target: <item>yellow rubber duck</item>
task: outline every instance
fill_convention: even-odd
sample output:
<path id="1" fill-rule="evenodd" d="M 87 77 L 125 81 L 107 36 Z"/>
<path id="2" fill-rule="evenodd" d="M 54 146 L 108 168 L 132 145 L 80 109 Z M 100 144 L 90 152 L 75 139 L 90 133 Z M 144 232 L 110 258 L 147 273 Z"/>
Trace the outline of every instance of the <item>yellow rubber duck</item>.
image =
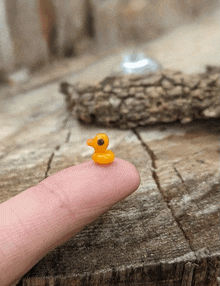
<path id="1" fill-rule="evenodd" d="M 113 152 L 109 150 L 106 150 L 106 147 L 107 149 L 109 143 L 109 139 L 107 135 L 104 133 L 99 133 L 92 139 L 88 139 L 87 141 L 87 145 L 92 146 L 95 150 L 94 154 L 92 155 L 92 159 L 93 159 L 95 163 L 102 164 L 108 164 L 114 161 L 115 156 Z"/>

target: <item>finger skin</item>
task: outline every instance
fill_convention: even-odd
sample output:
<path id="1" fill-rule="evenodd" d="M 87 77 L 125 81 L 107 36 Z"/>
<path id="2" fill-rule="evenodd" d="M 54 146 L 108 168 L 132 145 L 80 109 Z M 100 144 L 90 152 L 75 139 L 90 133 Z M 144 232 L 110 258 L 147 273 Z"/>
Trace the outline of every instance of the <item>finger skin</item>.
<path id="1" fill-rule="evenodd" d="M 7 286 L 23 275 L 30 269 L 44 256 L 54 248 L 74 235 L 119 201 L 125 198 L 137 189 L 140 183 L 140 177 L 136 168 L 130 163 L 116 157 L 110 165 L 99 165 L 91 161 L 70 167 L 59 172 L 47 178 L 36 186 L 30 188 L 0 205 L 0 286 Z"/>

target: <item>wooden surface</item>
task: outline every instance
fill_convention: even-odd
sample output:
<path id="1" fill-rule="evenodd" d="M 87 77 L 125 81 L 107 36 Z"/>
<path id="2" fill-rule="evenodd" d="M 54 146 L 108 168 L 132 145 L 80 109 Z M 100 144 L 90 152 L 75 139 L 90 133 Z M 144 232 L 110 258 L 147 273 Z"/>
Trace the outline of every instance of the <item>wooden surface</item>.
<path id="1" fill-rule="evenodd" d="M 176 124 L 168 124 L 128 130 L 121 130 L 83 125 L 67 112 L 62 95 L 58 93 L 59 83 L 50 84 L 27 93 L 9 97 L 2 97 L 0 108 L 0 135 L 1 139 L 0 150 L 0 202 L 7 200 L 24 190 L 38 183 L 48 176 L 62 169 L 91 159 L 92 150 L 86 145 L 86 140 L 101 132 L 106 132 L 110 139 L 110 147 L 117 157 L 127 160 L 135 165 L 141 175 L 141 184 L 138 190 L 128 198 L 119 203 L 76 236 L 47 255 L 20 280 L 19 285 L 145 285 L 153 286 L 160 285 L 194 286 L 217 285 L 220 256 L 219 225 L 220 196 L 219 187 L 219 141 L 220 137 L 219 120 L 198 121 L 186 125 Z M 116 57 L 103 60 L 73 75 L 69 75 L 65 78 L 73 83 L 80 81 L 92 81 L 106 76 L 106 62 L 115 66 Z"/>
<path id="2" fill-rule="evenodd" d="M 36 184 L 49 175 L 64 168 L 90 159 L 91 151 L 86 145 L 85 140 L 104 130 L 110 136 L 110 147 L 118 157 L 128 160 L 136 166 L 141 176 L 141 184 L 138 190 L 128 198 L 114 207 L 95 222 L 88 226 L 79 234 L 47 255 L 21 280 L 20 285 L 64 285 L 217 285 L 216 280 L 220 257 L 219 230 L 219 121 L 203 122 L 191 124 L 186 127 L 179 125 L 162 126 L 122 131 L 111 129 L 81 126 L 77 121 L 69 118 L 66 124 L 65 111 L 62 99 L 58 95 L 46 97 L 47 88 L 38 93 L 41 104 L 36 106 L 33 93 L 17 100 L 13 104 L 5 105 L 7 112 L 17 104 L 17 113 L 14 118 L 4 117 L 6 124 L 17 122 L 16 131 L 4 138 L 5 146 L 1 146 L 1 202 Z"/>
<path id="3" fill-rule="evenodd" d="M 210 121 L 191 124 L 184 127 L 180 125 L 172 125 L 122 131 L 111 129 L 82 126 L 74 119 L 66 118 L 65 106 L 54 85 L 17 98 L 12 102 L 5 103 L 4 108 L 3 126 L 5 127 L 5 137 L 1 146 L 1 202 L 36 184 L 53 173 L 67 167 L 90 159 L 91 151 L 85 143 L 87 139 L 102 131 L 106 132 L 110 138 L 110 147 L 118 157 L 128 160 L 136 166 L 141 176 L 141 184 L 138 190 L 128 198 L 114 207 L 95 222 L 87 227 L 79 234 L 47 255 L 21 280 L 20 285 L 65 285 L 116 285 L 217 285 L 216 280 L 220 257 L 219 230 L 219 121 Z M 14 108 L 16 111 L 13 118 L 10 113 Z M 49 90 L 55 94 L 48 97 Z"/>

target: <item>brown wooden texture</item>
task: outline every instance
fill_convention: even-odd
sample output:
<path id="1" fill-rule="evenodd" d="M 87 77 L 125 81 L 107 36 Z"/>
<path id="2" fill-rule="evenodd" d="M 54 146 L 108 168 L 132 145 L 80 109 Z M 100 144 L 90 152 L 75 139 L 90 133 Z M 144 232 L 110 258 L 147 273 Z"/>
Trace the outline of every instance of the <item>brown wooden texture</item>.
<path id="1" fill-rule="evenodd" d="M 59 170 L 91 159 L 92 152 L 85 143 L 87 139 L 99 132 L 106 132 L 110 138 L 110 147 L 118 157 L 128 160 L 136 166 L 141 176 L 141 184 L 138 190 L 125 200 L 119 203 L 76 236 L 47 255 L 21 279 L 20 285 L 147 285 L 217 285 L 217 279 L 220 256 L 219 231 L 219 120 L 192 123 L 185 126 L 179 124 L 129 130 L 119 130 L 84 126 L 73 119 L 67 117 L 62 99 L 57 92 L 58 85 L 52 85 L 19 97 L 13 101 L 7 100 L 1 110 L 1 133 L 2 137 L 1 152 L 1 202 L 36 184 L 48 176 Z"/>
<path id="2" fill-rule="evenodd" d="M 49 283 L 59 285 L 216 285 L 219 265 L 219 197 L 219 135 L 218 122 L 208 122 L 184 127 L 179 125 L 167 127 L 165 131 L 160 128 L 144 129 L 139 129 L 132 131 L 105 130 L 112 140 L 111 148 L 118 157 L 129 160 L 137 167 L 140 173 L 142 182 L 140 188 L 130 197 L 118 204 L 76 236 L 50 253 L 29 272 L 23 279 L 23 285 L 32 285 L 36 282 L 43 286 Z M 84 137 L 82 142 L 95 131 L 80 127 L 76 123 L 71 127 L 72 131 L 69 142 L 56 152 L 50 167 L 49 175 L 75 162 L 81 162 L 79 151 L 84 152 L 75 145 L 85 146 L 79 142 L 78 131 L 84 133 L 80 137 Z"/>
<path id="3" fill-rule="evenodd" d="M 16 69 L 24 66 L 33 67 L 40 64 L 44 63 L 48 58 L 48 52 L 47 45 L 43 36 L 42 27 L 41 20 L 40 22 L 39 4 L 38 0 L 34 0 L 30 5 L 30 2 L 26 0 L 19 0 L 17 1 L 11 0 L 5 1 L 8 24 L 11 32 L 11 36 L 12 44 L 14 59 L 14 69 Z"/>
<path id="4" fill-rule="evenodd" d="M 41 181 L 46 177 L 62 169 L 91 159 L 92 151 L 86 144 L 86 139 L 91 138 L 99 132 L 106 132 L 110 138 L 110 148 L 118 157 L 129 161 L 137 167 L 141 177 L 141 185 L 135 193 L 115 206 L 76 236 L 47 255 L 21 279 L 19 286 L 23 285 L 109 285 L 190 286 L 217 285 L 220 256 L 219 227 L 219 134 L 219 119 L 199 120 L 186 125 L 178 124 L 169 124 L 123 130 L 84 125 L 79 123 L 75 114 L 67 113 L 64 100 L 59 91 L 59 83 L 53 83 L 27 93 L 31 85 L 26 84 L 18 96 L 11 96 L 7 93 L 1 98 L 0 111 L 0 202 L 7 200 Z M 67 70 L 66 80 L 74 84 L 79 81 L 94 83 L 102 80 L 111 73 L 122 57 L 118 54 L 94 63 L 88 67 L 80 70 L 80 61 L 72 74 Z M 175 58 L 181 58 L 182 50 L 177 49 L 168 64 L 166 55 L 162 64 L 166 67 L 175 66 L 184 71 L 187 66 L 176 63 Z M 192 52 L 192 57 L 188 59 L 188 51 L 185 55 L 184 63 L 189 61 L 193 64 L 186 69 L 200 69 Z M 160 47 L 161 53 L 170 42 L 168 37 Z M 40 85 L 40 76 L 32 81 L 33 86 Z M 54 70 L 52 78 L 58 77 Z M 212 59 L 211 50 L 208 58 Z M 175 39 L 174 43 L 178 41 L 178 35 Z"/>

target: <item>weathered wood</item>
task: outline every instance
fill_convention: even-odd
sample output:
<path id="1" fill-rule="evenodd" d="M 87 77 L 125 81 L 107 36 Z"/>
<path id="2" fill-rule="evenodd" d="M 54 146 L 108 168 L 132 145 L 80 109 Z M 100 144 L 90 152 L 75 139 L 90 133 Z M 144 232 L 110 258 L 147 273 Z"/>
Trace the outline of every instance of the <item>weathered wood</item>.
<path id="1" fill-rule="evenodd" d="M 54 46 L 55 50 L 57 50 L 58 54 L 63 56 L 67 56 L 69 57 L 75 55 L 75 47 L 77 42 L 81 40 L 83 36 L 87 36 L 86 25 L 86 16 L 87 18 L 86 9 L 86 0 L 78 0 L 73 1 L 67 0 L 63 1 L 51 0 L 54 5 L 56 20 L 56 35 L 53 36 L 55 37 Z"/>
<path id="2" fill-rule="evenodd" d="M 220 118 L 220 88 L 219 84 L 220 76 L 220 72 L 209 68 L 205 73 L 192 75 L 184 74 L 180 71 L 163 70 L 142 75 L 131 75 L 108 77 L 101 82 L 95 85 L 84 85 L 72 86 L 66 83 L 61 84 L 61 91 L 66 97 L 67 109 L 71 111 L 75 104 L 77 117 L 83 122 L 91 124 L 97 124 L 101 126 L 115 127 L 123 129 L 130 128 L 163 122 L 170 122 L 181 121 L 181 123 L 188 123 L 195 119 Z M 72 97 L 70 90 L 72 88 Z M 75 92 L 79 95 L 76 97 Z"/>
<path id="3" fill-rule="evenodd" d="M 92 150 L 86 145 L 86 140 L 101 132 L 106 132 L 110 138 L 110 147 L 117 156 L 133 163 L 141 174 L 141 184 L 139 189 L 129 197 L 115 206 L 76 236 L 47 255 L 21 279 L 20 285 L 143 285 L 156 286 L 160 285 L 191 286 L 217 285 L 220 258 L 219 225 L 219 119 L 193 122 L 186 125 L 178 124 L 167 124 L 122 130 L 85 125 L 75 120 L 76 115 L 67 113 L 63 99 L 58 92 L 58 84 L 53 84 L 13 98 L 8 96 L 1 100 L 0 109 L 0 190 L 0 203 L 41 181 L 46 177 L 62 169 L 91 159 Z M 101 61 L 73 75 L 68 75 L 67 80 L 74 84 L 78 81 L 92 82 L 102 79 L 118 61 L 118 58 L 112 57 Z"/>
<path id="4" fill-rule="evenodd" d="M 38 0 L 35 0 L 31 2 L 26 0 L 20 0 L 16 1 L 10 0 L 6 1 L 6 5 L 8 13 L 8 24 L 11 31 L 14 48 L 14 55 L 16 67 L 27 66 L 32 68 L 45 62 L 48 58 L 48 50 L 46 42 L 43 36 L 40 16 L 39 13 L 39 5 Z"/>
<path id="5" fill-rule="evenodd" d="M 2 133 L 1 158 L 1 202 L 15 195 L 59 170 L 91 159 L 92 152 L 86 144 L 86 140 L 102 130 L 110 136 L 110 148 L 115 152 L 116 156 L 129 161 L 135 165 L 140 172 L 141 184 L 138 190 L 128 198 L 119 203 L 80 233 L 48 254 L 21 279 L 20 285 L 94 285 L 147 285 L 151 286 L 162 285 L 217 285 L 220 251 L 218 227 L 219 221 L 219 160 L 219 120 L 188 124 L 187 126 L 179 124 L 129 130 L 119 130 L 83 125 L 71 118 L 66 122 L 65 107 L 55 84 L 29 94 L 19 96 L 13 103 L 7 100 L 1 111 Z M 14 117 L 10 116 L 13 109 Z"/>
<path id="6" fill-rule="evenodd" d="M 210 13 L 215 6 L 215 10 L 218 6 L 218 1 L 214 0 L 210 1 L 208 6 L 205 1 L 199 2 L 197 0 L 185 1 L 175 1 L 167 0 L 163 1 L 157 0 L 157 1 L 133 0 L 128 1 L 112 0 L 105 1 L 95 0 L 91 0 L 91 4 L 94 21 L 94 28 L 99 50 L 111 49 L 121 45 L 127 45 L 129 46 L 154 39 L 163 34 L 176 27 L 200 16 Z"/>
<path id="7" fill-rule="evenodd" d="M 3 41 L 1 40 L 2 58 L 0 67 L 7 71 L 25 66 L 31 69 L 48 61 L 51 54 L 61 55 L 62 57 L 75 55 L 75 49 L 78 53 L 80 47 L 78 43 L 82 41 L 87 35 L 87 29 L 86 25 L 87 17 L 87 13 L 85 1 L 68 1 L 62 2 L 54 0 L 49 0 L 45 1 L 37 0 L 31 2 L 23 0 L 19 1 L 10 0 L 8 1 L 1 1 L 2 24 L 1 31 Z"/>
<path id="8" fill-rule="evenodd" d="M 13 49 L 13 45 L 11 35 L 11 33 L 8 25 L 6 8 L 4 0 L 0 0 L 0 16 L 1 20 L 0 31 L 0 38 L 1 36 L 0 45 L 0 76 L 1 78 L 3 72 L 7 72 L 11 71 L 14 65 Z"/>
<path id="9" fill-rule="evenodd" d="M 90 158 L 90 155 L 85 146 L 86 139 L 92 135 L 105 130 L 111 138 L 111 148 L 118 157 L 129 160 L 137 167 L 140 173 L 142 182 L 140 188 L 131 196 L 118 204 L 92 224 L 87 227 L 79 234 L 50 253 L 23 277 L 23 285 L 47 285 L 47 283 L 62 285 L 139 285 L 211 285 L 215 286 L 220 252 L 218 225 L 219 203 L 220 195 L 218 170 L 219 166 L 217 148 L 219 140 L 218 122 L 191 125 L 188 129 L 179 125 L 162 130 L 153 128 L 151 130 L 141 129 L 136 132 L 84 127 L 76 122 L 70 123 L 71 134 L 68 142 L 64 143 L 59 150 L 54 151 L 54 156 L 50 166 L 49 175 L 61 169 Z M 190 151 L 184 154 L 185 149 Z"/>

